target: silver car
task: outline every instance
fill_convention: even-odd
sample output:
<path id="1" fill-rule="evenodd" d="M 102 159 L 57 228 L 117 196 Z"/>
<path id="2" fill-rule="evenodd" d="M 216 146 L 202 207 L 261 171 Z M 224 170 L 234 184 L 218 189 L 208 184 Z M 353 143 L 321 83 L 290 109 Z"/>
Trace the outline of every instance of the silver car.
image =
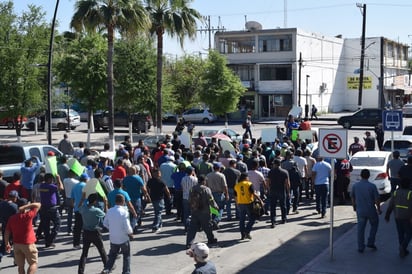
<path id="1" fill-rule="evenodd" d="M 192 122 L 201 122 L 205 124 L 207 124 L 213 122 L 217 120 L 217 117 L 207 109 L 194 108 L 189 110 L 188 110 L 182 114 L 182 117 L 185 123 L 189 121 Z"/>
<path id="2" fill-rule="evenodd" d="M 404 117 L 411 116 L 412 116 L 412 103 L 409 103 L 405 104 L 402 108 L 402 112 Z"/>

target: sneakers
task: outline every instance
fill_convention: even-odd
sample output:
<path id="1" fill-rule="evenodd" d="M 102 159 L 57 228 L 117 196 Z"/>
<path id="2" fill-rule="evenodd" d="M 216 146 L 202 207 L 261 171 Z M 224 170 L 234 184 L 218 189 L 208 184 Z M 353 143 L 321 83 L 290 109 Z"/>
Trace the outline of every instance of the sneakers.
<path id="1" fill-rule="evenodd" d="M 208 243 L 208 245 L 216 244 L 218 241 L 215 237 L 213 240 L 209 240 Z"/>
<path id="2" fill-rule="evenodd" d="M 245 236 L 245 238 L 251 240 L 252 238 L 250 234 L 251 233 L 246 233 Z"/>
<path id="3" fill-rule="evenodd" d="M 81 245 L 74 245 L 73 248 L 77 250 L 81 249 L 82 248 Z"/>
<path id="4" fill-rule="evenodd" d="M 376 251 L 377 249 L 376 245 L 374 244 L 370 244 L 368 245 L 367 246 L 367 247 Z"/>
<path id="5" fill-rule="evenodd" d="M 49 244 L 47 244 L 46 243 L 45 248 L 52 249 L 53 249 L 57 246 L 53 243 Z"/>
<path id="6" fill-rule="evenodd" d="M 273 222 L 270 226 L 270 228 L 275 228 L 275 224 Z"/>
<path id="7" fill-rule="evenodd" d="M 157 233 L 161 231 L 161 227 L 158 228 L 154 227 L 153 229 L 152 227 L 152 232 L 155 233 Z"/>

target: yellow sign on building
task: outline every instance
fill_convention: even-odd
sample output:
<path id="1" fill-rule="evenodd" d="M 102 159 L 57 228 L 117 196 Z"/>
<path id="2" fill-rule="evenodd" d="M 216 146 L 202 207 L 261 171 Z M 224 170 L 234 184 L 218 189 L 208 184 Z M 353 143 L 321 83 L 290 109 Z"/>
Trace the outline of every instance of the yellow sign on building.
<path id="1" fill-rule="evenodd" d="M 352 76 L 354 77 L 347 77 L 347 88 L 350 89 L 358 90 L 359 88 L 359 83 L 360 77 L 356 76 Z M 372 77 L 370 76 L 364 76 L 363 79 L 363 89 L 372 89 Z"/>

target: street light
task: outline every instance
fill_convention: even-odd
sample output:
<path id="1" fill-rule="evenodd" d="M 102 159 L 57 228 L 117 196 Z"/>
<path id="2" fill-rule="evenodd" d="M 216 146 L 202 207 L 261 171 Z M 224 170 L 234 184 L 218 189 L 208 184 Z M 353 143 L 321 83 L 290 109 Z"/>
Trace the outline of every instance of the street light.
<path id="1" fill-rule="evenodd" d="M 52 61 L 53 47 L 54 35 L 55 23 L 59 4 L 59 0 L 56 0 L 56 2 L 54 14 L 52 21 L 50 40 L 49 46 L 48 59 L 47 68 L 48 66 L 48 77 L 47 98 L 47 102 L 46 121 L 48 121 L 47 126 L 47 136 L 48 144 L 52 146 L 52 124 L 51 111 L 52 105 L 51 101 L 52 79 L 52 74 L 51 70 L 52 66 Z"/>
<path id="2" fill-rule="evenodd" d="M 305 110 L 305 118 L 308 118 L 309 114 L 308 96 L 308 80 L 310 77 L 310 75 L 306 75 L 306 95 Z"/>

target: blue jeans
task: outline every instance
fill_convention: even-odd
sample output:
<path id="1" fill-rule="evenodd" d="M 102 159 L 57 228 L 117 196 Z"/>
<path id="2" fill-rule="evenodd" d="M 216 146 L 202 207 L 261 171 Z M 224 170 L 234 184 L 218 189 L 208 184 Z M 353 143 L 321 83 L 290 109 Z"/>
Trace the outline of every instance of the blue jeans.
<path id="1" fill-rule="evenodd" d="M 326 214 L 326 207 L 327 209 L 326 203 L 329 190 L 329 185 L 327 184 L 323 184 L 319 185 L 314 185 L 316 197 L 316 210 L 322 214 L 322 215 Z"/>
<path id="2" fill-rule="evenodd" d="M 240 217 L 239 225 L 241 234 L 243 237 L 245 234 L 249 234 L 255 222 L 255 218 L 252 216 L 251 211 L 251 204 L 240 204 L 238 205 Z M 246 220 L 246 216 L 248 217 L 248 222 L 246 226 L 245 224 Z"/>
<path id="3" fill-rule="evenodd" d="M 138 198 L 136 201 L 132 202 L 132 203 L 137 215 L 137 218 L 134 218 L 132 214 L 130 214 L 130 223 L 133 230 L 138 224 L 141 224 L 142 214 L 142 202 L 141 198 Z"/>
<path id="4" fill-rule="evenodd" d="M 368 216 L 361 216 L 357 215 L 358 225 L 357 223 L 357 228 L 358 236 L 357 234 L 358 245 L 358 249 L 360 250 L 364 250 L 365 246 L 365 230 L 367 222 L 369 221 L 371 227 L 370 229 L 369 236 L 367 241 L 367 245 L 374 245 L 375 243 L 375 238 L 377 231 L 379 222 L 379 218 L 376 212 L 374 215 Z"/>
<path id="5" fill-rule="evenodd" d="M 230 188 L 228 189 L 229 199 L 225 202 L 226 212 L 228 220 L 231 220 L 232 218 L 231 205 L 233 202 L 235 196 L 234 195 L 234 189 Z M 239 218 L 239 214 L 238 209 L 235 203 L 235 214 L 236 218 Z"/>
<path id="6" fill-rule="evenodd" d="M 60 214 L 58 210 L 58 206 L 55 206 L 51 207 L 43 207 L 40 209 L 41 213 L 40 214 L 43 232 L 44 232 L 46 246 L 53 244 L 60 229 L 60 225 L 61 223 L 60 218 Z M 53 223 L 53 227 L 51 229 L 50 225 L 51 221 Z"/>
<path id="7" fill-rule="evenodd" d="M 123 261 L 123 267 L 122 274 L 130 274 L 130 259 L 131 261 L 130 252 L 130 242 L 128 241 L 122 244 L 118 244 L 110 243 L 110 249 L 108 257 L 108 261 L 105 267 L 105 270 L 109 270 L 110 271 L 113 267 L 115 261 L 118 255 L 120 250 L 122 251 Z"/>
<path id="8" fill-rule="evenodd" d="M 395 219 L 398 236 L 398 240 L 400 248 L 404 249 L 406 251 L 412 237 L 412 225 L 408 219 Z"/>
<path id="9" fill-rule="evenodd" d="M 212 216 L 214 221 L 217 223 L 218 223 L 221 221 L 223 213 L 223 210 L 225 202 L 223 193 L 219 192 L 213 192 L 213 197 L 219 208 L 219 214 L 218 216 L 214 215 Z"/>
<path id="10" fill-rule="evenodd" d="M 390 179 L 391 187 L 391 193 L 393 193 L 400 184 L 401 180 L 400 178 L 395 178 L 391 177 Z"/>
<path id="11" fill-rule="evenodd" d="M 188 199 L 184 199 L 182 200 L 183 210 L 182 214 L 183 220 L 183 222 L 186 228 L 188 227 L 189 221 L 189 217 L 191 213 L 190 211 L 190 207 Z"/>
<path id="12" fill-rule="evenodd" d="M 162 217 L 161 215 L 163 210 L 165 206 L 163 198 L 162 200 L 152 201 L 152 203 L 154 210 L 154 218 L 152 228 L 155 229 L 162 227 Z"/>

